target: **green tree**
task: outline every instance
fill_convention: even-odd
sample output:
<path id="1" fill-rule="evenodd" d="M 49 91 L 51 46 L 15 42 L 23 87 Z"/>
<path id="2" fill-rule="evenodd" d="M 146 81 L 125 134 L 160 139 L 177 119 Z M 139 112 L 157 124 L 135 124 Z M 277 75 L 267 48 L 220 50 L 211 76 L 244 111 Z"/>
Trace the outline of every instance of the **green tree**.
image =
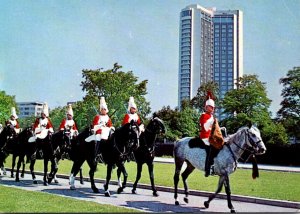
<path id="1" fill-rule="evenodd" d="M 218 105 L 218 101 L 219 89 L 218 84 L 212 81 L 203 84 L 198 88 L 196 96 L 192 98 L 192 99 L 190 102 L 193 108 L 198 109 L 201 111 L 204 110 L 205 103 L 207 99 L 207 92 L 209 91 L 213 94 L 215 98 L 216 106 L 220 106 Z"/>
<path id="2" fill-rule="evenodd" d="M 5 91 L 0 91 L 0 123 L 3 124 L 4 124 L 6 120 L 8 120 L 11 114 L 11 107 L 15 107 L 16 109 L 17 115 L 18 113 L 18 109 L 17 105 L 15 101 L 15 96 L 13 96 L 7 95 Z"/>
<path id="3" fill-rule="evenodd" d="M 163 108 L 155 113 L 161 119 L 164 121 L 164 124 L 167 130 L 165 135 L 166 139 L 171 140 L 169 141 L 174 141 L 180 138 L 178 137 L 181 136 L 181 132 L 179 130 L 179 126 L 178 128 L 179 122 L 178 120 L 180 112 L 179 113 L 178 109 L 173 110 L 170 106 L 165 107 L 164 105 Z"/>
<path id="4" fill-rule="evenodd" d="M 169 107 L 171 106 L 164 107 L 159 111 L 156 114 L 159 118 L 163 120 L 167 130 L 165 137 L 170 141 L 174 141 L 186 136 L 192 136 L 190 137 L 198 136 L 199 132 L 198 126 L 199 114 L 198 112 L 191 107 L 189 101 L 183 101 L 182 104 L 182 108 L 180 112 L 177 108 L 173 110 Z"/>
<path id="5" fill-rule="evenodd" d="M 230 116 L 222 121 L 221 120 L 221 125 L 226 127 L 229 133 L 236 132 L 241 126 L 248 125 L 250 122 L 259 126 L 260 130 L 261 130 L 263 139 L 267 140 L 266 139 L 270 142 L 282 143 L 286 143 L 287 138 L 285 132 L 282 130 L 282 126 L 278 127 L 278 124 L 274 124 L 274 123 L 271 119 L 271 113 L 268 111 L 271 101 L 267 96 L 265 84 L 258 80 L 258 75 L 245 75 L 244 77 L 240 77 L 237 82 L 237 89 L 234 89 L 227 92 L 222 102 L 222 106 L 224 109 L 224 113 L 226 113 Z M 276 135 L 278 134 L 283 136 L 281 138 Z M 278 133 L 276 132 L 281 131 Z"/>
<path id="6" fill-rule="evenodd" d="M 89 103 L 95 109 L 99 110 L 99 105 L 100 97 L 104 96 L 108 105 L 109 110 L 109 114 L 115 126 L 120 125 L 125 113 L 126 113 L 129 99 L 130 96 L 133 96 L 138 107 L 138 112 L 143 120 L 151 112 L 150 103 L 146 101 L 145 95 L 147 94 L 147 80 L 144 80 L 138 83 L 138 78 L 134 75 L 132 71 L 124 72 L 120 70 L 123 67 L 115 63 L 112 69 L 104 71 L 102 69 L 92 70 L 82 70 L 84 80 L 81 82 L 82 90 L 88 94 L 84 98 L 84 102 Z"/>
<path id="7" fill-rule="evenodd" d="M 281 78 L 279 82 L 283 85 L 283 89 L 281 94 L 283 98 L 283 99 L 281 103 L 281 107 L 277 113 L 277 119 L 283 124 L 287 131 L 290 136 L 293 136 L 299 139 L 300 139 L 300 83 L 300 67 L 295 67 L 291 70 L 289 70 L 286 77 Z"/>

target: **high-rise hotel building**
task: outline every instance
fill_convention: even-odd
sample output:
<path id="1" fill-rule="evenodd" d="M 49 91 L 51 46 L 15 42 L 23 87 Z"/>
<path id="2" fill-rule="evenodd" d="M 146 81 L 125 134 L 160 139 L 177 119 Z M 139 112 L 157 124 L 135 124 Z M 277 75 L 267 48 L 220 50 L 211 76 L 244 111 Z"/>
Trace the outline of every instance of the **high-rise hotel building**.
<path id="1" fill-rule="evenodd" d="M 178 106 L 180 107 L 181 101 L 185 99 L 192 99 L 197 93 L 197 89 L 203 84 L 209 81 L 214 81 L 219 84 L 220 94 L 216 95 L 220 99 L 224 98 L 226 92 L 236 87 L 235 80 L 243 75 L 243 13 L 239 10 L 227 10 L 217 11 L 215 8 L 207 9 L 198 5 L 190 5 L 183 9 L 180 14 L 179 43 L 179 62 L 178 95 Z M 221 113 L 222 109 L 218 109 L 217 114 Z M 223 115 L 218 115 L 221 120 Z"/>

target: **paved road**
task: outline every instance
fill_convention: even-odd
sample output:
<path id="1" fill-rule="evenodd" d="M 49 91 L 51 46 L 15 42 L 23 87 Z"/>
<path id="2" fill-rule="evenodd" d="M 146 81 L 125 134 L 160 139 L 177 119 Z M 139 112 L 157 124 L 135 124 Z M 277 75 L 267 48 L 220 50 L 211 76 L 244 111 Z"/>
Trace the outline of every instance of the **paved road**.
<path id="1" fill-rule="evenodd" d="M 100 193 L 96 194 L 91 191 L 89 181 L 82 185 L 76 180 L 77 190 L 70 190 L 67 179 L 59 178 L 60 184 L 52 184 L 48 186 L 43 186 L 42 181 L 42 177 L 38 175 L 37 178 L 39 183 L 36 185 L 32 184 L 31 175 L 30 177 L 27 173 L 21 182 L 16 182 L 11 178 L 7 176 L 0 176 L 0 185 L 2 185 L 19 188 L 31 191 L 37 191 L 60 195 L 62 196 L 75 198 L 81 200 L 93 201 L 102 204 L 109 204 L 118 206 L 127 207 L 147 212 L 228 212 L 227 204 L 226 200 L 220 199 L 216 199 L 212 201 L 208 209 L 204 209 L 203 202 L 208 199 L 206 197 L 191 195 L 189 198 L 189 204 L 185 204 L 183 201 L 183 195 L 179 196 L 180 206 L 174 205 L 173 193 L 160 191 L 159 193 L 159 197 L 152 197 L 152 191 L 147 189 L 138 189 L 138 195 L 131 194 L 131 187 L 126 188 L 122 194 L 116 194 L 117 185 L 110 185 L 111 197 L 104 197 L 103 183 L 95 183 L 100 190 Z M 300 212 L 300 206 L 298 202 L 297 208 L 290 208 L 284 207 L 242 202 L 237 201 L 233 201 L 233 204 L 238 212 Z"/>

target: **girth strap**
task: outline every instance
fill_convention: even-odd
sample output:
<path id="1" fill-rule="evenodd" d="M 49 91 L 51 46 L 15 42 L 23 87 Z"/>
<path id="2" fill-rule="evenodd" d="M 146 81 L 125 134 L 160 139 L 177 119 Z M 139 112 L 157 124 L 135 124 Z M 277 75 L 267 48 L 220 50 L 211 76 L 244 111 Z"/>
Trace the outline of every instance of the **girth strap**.
<path id="1" fill-rule="evenodd" d="M 236 169 L 237 165 L 237 161 L 235 156 L 229 144 L 225 144 L 228 148 L 230 152 L 231 153 L 235 163 L 236 164 L 234 170 Z"/>

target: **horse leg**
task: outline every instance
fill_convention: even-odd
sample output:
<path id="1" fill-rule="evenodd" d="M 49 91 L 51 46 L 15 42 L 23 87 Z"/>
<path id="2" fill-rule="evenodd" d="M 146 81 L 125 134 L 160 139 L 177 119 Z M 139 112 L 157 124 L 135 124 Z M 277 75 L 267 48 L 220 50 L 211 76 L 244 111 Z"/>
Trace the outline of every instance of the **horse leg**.
<path id="1" fill-rule="evenodd" d="M 95 184 L 94 178 L 94 174 L 96 170 L 97 166 L 97 162 L 96 164 L 93 157 L 91 160 L 90 158 L 87 162 L 90 168 L 89 173 L 90 180 L 91 184 L 91 187 L 94 193 L 99 193 L 99 191 Z"/>
<path id="2" fill-rule="evenodd" d="M 22 155 L 20 156 L 19 157 L 16 170 L 16 177 L 15 181 L 17 182 L 21 181 L 19 179 L 19 172 L 22 162 L 24 166 L 24 155 Z"/>
<path id="3" fill-rule="evenodd" d="M 44 186 L 47 186 L 48 185 L 47 180 L 48 165 L 48 161 L 49 161 L 48 157 L 44 157 L 44 173 L 43 182 Z"/>
<path id="4" fill-rule="evenodd" d="M 29 169 L 30 167 L 31 176 L 32 174 L 33 184 L 37 184 L 36 177 L 34 171 L 34 167 L 36 160 L 37 159 L 33 159 L 32 161 L 31 159 L 30 165 Z"/>
<path id="5" fill-rule="evenodd" d="M 235 213 L 235 210 L 232 204 L 231 199 L 231 193 L 229 180 L 229 176 L 227 175 L 226 174 L 225 179 L 224 185 L 227 197 L 228 208 L 231 210 L 231 213 Z"/>
<path id="6" fill-rule="evenodd" d="M 16 164 L 16 158 L 17 158 L 15 154 L 12 154 L 12 163 L 11 174 L 11 178 L 14 178 L 14 168 Z"/>
<path id="7" fill-rule="evenodd" d="M 80 176 L 80 184 L 84 185 L 82 184 L 84 184 L 82 171 L 82 167 L 81 166 L 79 170 Z"/>
<path id="8" fill-rule="evenodd" d="M 205 201 L 204 204 L 205 208 L 208 208 L 209 206 L 209 204 L 216 196 L 222 189 L 224 182 L 225 178 L 224 174 L 223 176 L 220 176 L 219 180 L 218 187 L 215 193 L 210 196 L 209 197 L 208 201 Z"/>
<path id="9" fill-rule="evenodd" d="M 180 159 L 175 157 L 175 171 L 173 179 L 174 181 L 174 193 L 175 205 L 179 205 L 179 201 L 177 200 L 178 196 L 178 187 L 179 177 L 182 166 L 184 162 L 184 161 Z"/>
<path id="10" fill-rule="evenodd" d="M 123 163 L 119 163 L 121 164 L 118 164 L 118 172 L 120 169 L 120 174 L 122 171 L 123 176 L 123 180 L 124 179 L 122 184 L 120 183 L 119 182 L 119 187 L 117 193 L 120 194 L 126 187 L 127 182 L 128 174 L 126 170 L 125 165 Z"/>
<path id="11" fill-rule="evenodd" d="M 108 189 L 109 183 L 111 178 L 111 174 L 113 166 L 113 164 L 109 164 L 111 163 L 107 164 L 107 172 L 106 179 L 106 183 L 104 184 L 105 196 L 110 197 L 110 193 Z"/>
<path id="12" fill-rule="evenodd" d="M 139 179 L 140 181 L 142 170 L 142 165 L 144 165 L 140 162 L 137 162 L 137 170 L 136 179 L 133 185 L 132 193 L 135 194 L 137 193 L 136 190 Z"/>
<path id="13" fill-rule="evenodd" d="M 75 184 L 75 178 L 78 172 L 85 160 L 83 159 L 84 160 L 79 160 L 73 161 L 73 165 L 71 171 L 71 173 L 69 179 L 70 188 L 71 190 L 75 190 L 76 189 Z"/>
<path id="14" fill-rule="evenodd" d="M 21 177 L 24 178 L 25 168 L 26 163 L 25 162 L 25 156 L 23 156 L 22 159 L 22 168 Z M 20 158 L 20 157 L 19 156 L 19 158 Z"/>
<path id="15" fill-rule="evenodd" d="M 56 180 L 55 183 L 58 183 L 58 180 L 56 178 L 56 174 L 58 170 L 58 165 L 56 160 L 57 159 L 53 157 L 50 159 L 51 163 L 51 171 L 48 177 L 48 184 L 50 184 L 54 178 Z"/>
<path id="16" fill-rule="evenodd" d="M 185 195 L 184 200 L 187 204 L 189 202 L 188 199 L 189 192 L 188 190 L 187 179 L 190 174 L 194 171 L 195 167 L 188 162 L 187 161 L 187 166 L 183 173 L 181 174 L 184 186 L 185 191 Z"/>
<path id="17" fill-rule="evenodd" d="M 155 187 L 154 180 L 154 168 L 153 161 L 147 163 L 148 167 L 148 170 L 151 184 L 153 193 L 153 196 L 157 197 L 158 196 L 159 196 Z"/>

